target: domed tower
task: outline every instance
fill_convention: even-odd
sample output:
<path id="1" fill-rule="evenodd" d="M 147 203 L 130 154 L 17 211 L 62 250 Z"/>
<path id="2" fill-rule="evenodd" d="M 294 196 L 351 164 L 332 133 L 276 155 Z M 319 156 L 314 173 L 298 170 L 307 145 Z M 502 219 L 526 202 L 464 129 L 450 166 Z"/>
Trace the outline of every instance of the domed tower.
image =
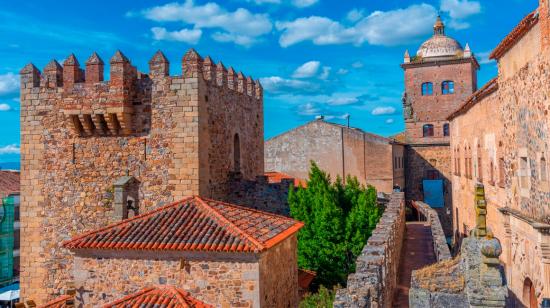
<path id="1" fill-rule="evenodd" d="M 407 197 L 416 200 L 422 200 L 439 210 L 445 230 L 450 232 L 451 220 L 450 221 L 451 192 L 450 175 L 451 169 L 450 130 L 447 117 L 461 105 L 471 94 L 477 90 L 477 73 L 479 65 L 467 43 L 464 49 L 459 42 L 446 35 L 444 24 L 439 15 L 433 27 L 433 35 L 421 45 L 415 56 L 411 57 L 406 50 L 404 62 L 401 66 L 405 73 L 405 91 L 403 98 L 406 143 L 408 144 L 407 160 L 408 164 L 406 179 L 407 183 Z"/>

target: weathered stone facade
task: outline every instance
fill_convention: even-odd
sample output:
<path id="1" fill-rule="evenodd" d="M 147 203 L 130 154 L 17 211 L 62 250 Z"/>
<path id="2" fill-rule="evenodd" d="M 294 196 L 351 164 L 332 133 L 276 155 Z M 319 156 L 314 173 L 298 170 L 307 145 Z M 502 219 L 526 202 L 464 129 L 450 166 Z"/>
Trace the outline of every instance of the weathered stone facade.
<path id="1" fill-rule="evenodd" d="M 449 138 L 449 124 L 446 118 L 460 106 L 462 102 L 477 90 L 477 71 L 480 66 L 468 46 L 463 49 L 457 41 L 445 35 L 445 28 L 443 22 L 438 18 L 434 27 L 434 35 L 421 46 L 416 57 L 410 57 L 407 51 L 402 67 L 405 75 L 405 91 L 403 99 L 405 126 L 405 141 L 407 145 L 406 190 L 407 200 L 424 200 L 425 190 L 423 186 L 423 180 L 442 180 L 444 206 L 437 209 L 447 237 L 452 235 L 452 215 L 451 210 L 452 198 Z"/>
<path id="2" fill-rule="evenodd" d="M 81 250 L 76 252 L 73 276 L 77 287 L 77 302 L 87 307 L 96 307 L 115 300 L 144 288 L 157 285 L 172 285 L 190 292 L 195 298 L 217 307 L 297 307 L 298 304 L 296 238 L 295 234 L 262 254 L 244 253 L 170 252 L 122 251 Z"/>
<path id="3" fill-rule="evenodd" d="M 498 61 L 498 77 L 468 100 L 451 118 L 451 146 L 453 150 L 454 172 L 453 176 L 454 228 L 457 244 L 475 225 L 475 214 L 471 205 L 475 182 L 481 182 L 485 186 L 487 205 L 487 224 L 502 243 L 503 252 L 500 258 L 504 264 L 508 285 L 517 302 L 528 307 L 540 304 L 543 298 L 550 298 L 550 222 L 548 164 L 550 149 L 548 134 L 550 127 L 549 109 L 550 101 L 547 94 L 550 90 L 550 60 L 548 56 L 547 38 L 550 34 L 547 1 L 542 1 L 538 11 L 527 16 L 494 51 L 493 55 Z"/>
<path id="4" fill-rule="evenodd" d="M 393 193 L 384 213 L 356 262 L 356 272 L 348 276 L 347 288 L 338 289 L 333 307 L 340 308 L 365 307 L 392 307 L 392 301 L 398 278 L 398 271 L 405 228 L 405 202 L 403 193 Z"/>
<path id="5" fill-rule="evenodd" d="M 308 123 L 283 134 L 267 140 L 265 144 L 265 169 L 269 171 L 276 171 L 285 173 L 300 179 L 307 179 L 310 168 L 310 161 L 314 161 L 321 169 L 326 171 L 334 181 L 338 175 L 342 178 L 349 175 L 357 177 L 360 183 L 374 186 L 380 192 L 391 193 L 395 185 L 404 188 L 404 156 L 403 145 L 394 142 L 390 139 L 364 132 L 360 130 L 330 123 L 320 119 Z"/>
<path id="6" fill-rule="evenodd" d="M 72 55 L 61 65 L 52 60 L 41 73 L 32 63 L 21 70 L 21 232 L 25 240 L 21 244 L 21 294 L 23 298 L 51 299 L 71 277 L 73 262 L 66 249 L 61 248 L 61 243 L 76 234 L 102 227 L 114 221 L 112 185 L 120 177 L 125 175 L 134 176 L 139 186 L 139 212 L 145 212 L 155 207 L 195 194 L 205 196 L 227 196 L 230 172 L 240 172 L 243 179 L 252 180 L 263 173 L 263 96 L 261 84 L 231 69 L 226 70 L 222 64 L 213 64 L 210 58 L 203 59 L 192 49 L 184 56 L 182 64 L 183 76 L 169 76 L 169 61 L 159 52 L 150 61 L 149 74 L 139 73 L 125 56 L 118 51 L 110 61 L 110 81 L 103 81 L 103 61 L 94 53 L 86 63 L 85 71 L 80 68 L 77 59 Z"/>

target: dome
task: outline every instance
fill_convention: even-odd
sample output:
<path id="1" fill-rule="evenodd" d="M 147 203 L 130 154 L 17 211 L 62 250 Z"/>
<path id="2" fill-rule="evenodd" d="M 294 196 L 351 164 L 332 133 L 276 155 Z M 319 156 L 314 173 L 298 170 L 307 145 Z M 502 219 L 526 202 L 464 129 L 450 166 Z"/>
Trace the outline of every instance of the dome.
<path id="1" fill-rule="evenodd" d="M 429 60 L 429 58 L 438 58 L 436 59 L 451 57 L 456 57 L 457 53 L 461 53 L 464 51 L 461 45 L 454 39 L 445 35 L 445 27 L 439 16 L 434 26 L 434 35 L 429 39 L 422 44 L 417 52 L 417 56 L 421 57 L 425 60 Z"/>

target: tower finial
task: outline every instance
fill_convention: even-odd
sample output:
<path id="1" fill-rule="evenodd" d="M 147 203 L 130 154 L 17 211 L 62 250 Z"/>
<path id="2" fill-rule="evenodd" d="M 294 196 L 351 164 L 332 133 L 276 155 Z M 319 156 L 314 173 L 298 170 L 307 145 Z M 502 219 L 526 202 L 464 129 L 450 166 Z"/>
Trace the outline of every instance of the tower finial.
<path id="1" fill-rule="evenodd" d="M 441 18 L 441 16 L 442 15 L 438 14 L 436 21 L 433 28 L 434 28 L 434 35 L 444 35 L 445 33 L 445 26 Z"/>

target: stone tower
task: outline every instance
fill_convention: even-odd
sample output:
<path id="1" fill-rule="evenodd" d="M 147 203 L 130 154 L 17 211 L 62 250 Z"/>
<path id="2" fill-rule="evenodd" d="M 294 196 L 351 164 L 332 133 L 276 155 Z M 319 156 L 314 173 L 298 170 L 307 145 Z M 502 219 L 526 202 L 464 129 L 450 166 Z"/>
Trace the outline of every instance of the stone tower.
<path id="1" fill-rule="evenodd" d="M 76 234 L 99 228 L 124 218 L 193 195 L 224 199 L 230 179 L 237 173 L 241 179 L 252 179 L 263 174 L 263 94 L 261 84 L 231 69 L 227 70 L 221 62 L 215 65 L 210 57 L 203 58 L 192 49 L 182 59 L 182 76 L 169 76 L 169 61 L 159 50 L 150 61 L 148 74 L 140 73 L 120 51 L 110 59 L 110 80 L 103 81 L 105 63 L 95 52 L 87 61 L 83 70 L 73 54 L 61 65 L 53 59 L 41 73 L 32 63 L 21 69 L 21 232 L 24 239 L 21 243 L 21 296 L 25 299 L 50 299 L 59 292 L 74 273 L 71 255 L 61 244 Z"/>
<path id="2" fill-rule="evenodd" d="M 433 27 L 434 31 L 433 36 L 423 43 L 412 58 L 406 50 L 402 67 L 405 73 L 405 92 L 403 96 L 404 117 L 406 130 L 407 156 L 406 193 L 408 199 L 424 200 L 438 210 L 442 223 L 447 235 L 451 235 L 451 182 L 450 175 L 451 169 L 450 130 L 447 117 L 461 105 L 471 94 L 477 90 L 477 73 L 479 65 L 468 44 L 463 48 L 460 43 L 445 34 L 445 26 L 439 16 Z"/>

